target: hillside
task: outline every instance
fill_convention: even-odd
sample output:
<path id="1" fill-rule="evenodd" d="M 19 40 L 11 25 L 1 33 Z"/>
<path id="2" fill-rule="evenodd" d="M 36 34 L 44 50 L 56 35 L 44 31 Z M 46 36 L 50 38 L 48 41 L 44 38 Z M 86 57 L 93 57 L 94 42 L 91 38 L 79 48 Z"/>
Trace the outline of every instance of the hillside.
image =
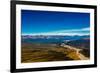
<path id="1" fill-rule="evenodd" d="M 83 49 L 79 52 L 85 55 L 87 57 L 91 56 L 90 55 L 90 39 L 86 38 L 84 39 L 82 39 L 70 41 L 65 44 L 78 48 Z"/>

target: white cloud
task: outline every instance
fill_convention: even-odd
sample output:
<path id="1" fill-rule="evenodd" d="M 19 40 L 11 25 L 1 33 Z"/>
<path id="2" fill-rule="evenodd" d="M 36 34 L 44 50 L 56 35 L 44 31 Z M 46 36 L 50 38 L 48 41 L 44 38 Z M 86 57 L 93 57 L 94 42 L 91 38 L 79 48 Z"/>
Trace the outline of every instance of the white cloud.
<path id="1" fill-rule="evenodd" d="M 32 34 L 34 33 L 31 33 L 29 34 L 28 35 L 66 35 L 72 36 L 77 35 L 81 36 L 84 35 L 89 35 L 90 28 L 89 27 L 87 28 L 76 29 L 66 30 L 62 30 L 49 32 L 37 33 Z M 28 34 L 26 34 L 23 35 L 27 35 Z M 83 32 L 86 31 L 88 32 Z"/>
<path id="2" fill-rule="evenodd" d="M 81 30 L 86 31 L 90 31 L 90 30 L 89 26 L 88 28 L 84 28 Z"/>
<path id="3" fill-rule="evenodd" d="M 87 28 L 75 29 L 65 30 L 53 31 L 54 32 L 76 32 L 81 31 L 79 32 L 84 31 L 90 31 L 90 28 L 88 26 Z"/>

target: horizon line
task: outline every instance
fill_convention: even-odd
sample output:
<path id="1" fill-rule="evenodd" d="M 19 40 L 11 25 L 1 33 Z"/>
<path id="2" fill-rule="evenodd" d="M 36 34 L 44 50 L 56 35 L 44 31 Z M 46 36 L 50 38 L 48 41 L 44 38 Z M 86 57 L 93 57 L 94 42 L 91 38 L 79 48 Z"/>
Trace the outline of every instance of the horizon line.
<path id="1" fill-rule="evenodd" d="M 41 36 L 39 35 L 46 36 L 54 36 L 52 35 L 61 36 L 90 36 L 90 34 L 70 34 L 72 35 L 64 34 L 21 34 L 21 36 L 29 35 L 30 36 Z"/>

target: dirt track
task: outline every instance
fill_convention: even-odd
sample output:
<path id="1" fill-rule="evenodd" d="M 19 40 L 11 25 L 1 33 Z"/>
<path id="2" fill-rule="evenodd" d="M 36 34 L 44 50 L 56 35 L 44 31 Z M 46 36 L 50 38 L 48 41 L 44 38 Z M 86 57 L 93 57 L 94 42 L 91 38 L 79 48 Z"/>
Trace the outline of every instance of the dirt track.
<path id="1" fill-rule="evenodd" d="M 78 55 L 81 60 L 87 60 L 88 58 L 84 56 L 84 55 L 80 53 L 81 49 L 77 48 L 67 45 L 63 45 L 63 47 L 73 50 L 75 50 L 77 55 Z"/>

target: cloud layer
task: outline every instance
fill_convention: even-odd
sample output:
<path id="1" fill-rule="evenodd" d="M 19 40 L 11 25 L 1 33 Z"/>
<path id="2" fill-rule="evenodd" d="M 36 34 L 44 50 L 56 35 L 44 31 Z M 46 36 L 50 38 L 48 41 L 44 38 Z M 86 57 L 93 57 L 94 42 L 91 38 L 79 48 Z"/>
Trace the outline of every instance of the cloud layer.
<path id="1" fill-rule="evenodd" d="M 89 35 L 90 33 L 90 28 L 88 27 L 86 28 L 76 29 L 66 30 L 68 29 L 64 30 L 61 30 L 49 32 L 37 33 L 24 34 L 22 35 L 67 35 L 72 36 L 77 35 L 81 36 L 85 35 Z"/>

